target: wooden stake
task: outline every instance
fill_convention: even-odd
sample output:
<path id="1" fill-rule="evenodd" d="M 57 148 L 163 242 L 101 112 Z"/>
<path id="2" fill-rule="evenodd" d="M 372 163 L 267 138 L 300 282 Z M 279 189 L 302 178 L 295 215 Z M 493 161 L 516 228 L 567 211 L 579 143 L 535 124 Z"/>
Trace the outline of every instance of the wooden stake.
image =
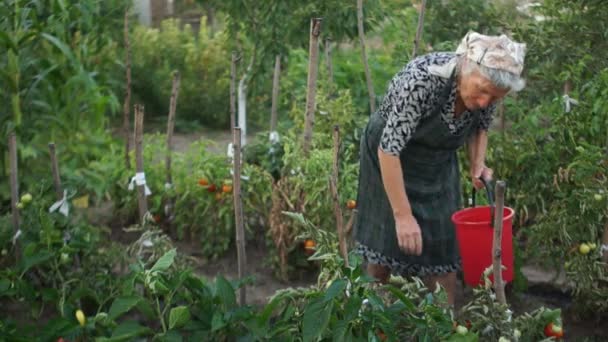
<path id="1" fill-rule="evenodd" d="M 357 14 L 358 30 L 361 48 L 362 60 L 363 61 L 366 80 L 370 105 L 370 115 L 374 113 L 376 106 L 375 93 L 373 88 L 373 84 L 367 58 L 365 44 L 365 38 L 363 22 L 363 0 L 357 0 Z"/>
<path id="2" fill-rule="evenodd" d="M 504 135 L 505 133 L 505 128 L 506 124 L 505 117 L 505 108 L 504 101 L 501 101 L 499 105 L 498 112 L 499 110 L 500 126 L 501 134 Z"/>
<path id="3" fill-rule="evenodd" d="M 167 131 L 167 143 L 166 166 L 166 183 L 172 184 L 171 163 L 171 155 L 173 147 L 172 144 L 172 140 L 174 131 L 176 111 L 176 106 L 178 97 L 180 82 L 180 75 L 178 71 L 175 71 L 173 76 L 172 89 L 170 101 L 170 106 L 169 111 Z"/>
<path id="4" fill-rule="evenodd" d="M 318 39 L 320 34 L 322 19 L 320 18 L 311 18 L 309 48 L 309 61 L 308 70 L 307 91 L 305 117 L 304 137 L 303 148 L 304 156 L 307 157 L 312 144 L 312 136 L 314 121 L 316 87 L 318 68 Z"/>
<path id="5" fill-rule="evenodd" d="M 14 131 L 10 131 L 8 139 L 9 158 L 10 174 L 11 204 L 12 219 L 15 237 L 20 231 L 20 221 L 19 210 L 16 205 L 19 201 L 18 174 L 18 169 L 17 146 L 16 135 Z M 15 255 L 17 261 L 20 257 L 19 245 L 18 240 L 15 240 Z"/>
<path id="6" fill-rule="evenodd" d="M 127 170 L 131 170 L 130 156 L 129 158 L 130 146 L 130 142 L 129 138 L 130 130 L 130 109 L 131 87 L 131 73 L 130 50 L 129 36 L 128 15 L 128 9 L 126 9 L 124 16 L 124 32 L 125 54 L 126 78 L 126 93 L 124 102 L 123 107 L 123 131 L 125 139 L 125 163 Z"/>
<path id="7" fill-rule="evenodd" d="M 602 246 L 600 246 L 602 255 L 602 260 L 606 263 L 608 263 L 608 222 L 607 220 L 604 226 L 604 230 L 602 240 Z"/>
<path id="8" fill-rule="evenodd" d="M 231 59 L 231 69 L 230 92 L 230 130 L 233 131 L 235 127 L 236 109 L 236 67 L 238 59 L 237 57 L 237 53 L 233 51 Z"/>
<path id="9" fill-rule="evenodd" d="M 247 260 L 245 246 L 244 218 L 243 215 L 241 191 L 241 129 L 235 126 L 233 133 L 234 162 L 233 183 L 233 197 L 235 214 L 236 230 L 237 257 L 238 263 L 238 278 L 243 279 L 245 275 Z M 243 285 L 239 290 L 239 305 L 246 305 L 246 289 Z"/>
<path id="10" fill-rule="evenodd" d="M 330 178 L 330 189 L 334 204 L 334 212 L 336 219 L 337 232 L 339 240 L 339 245 L 340 253 L 344 260 L 346 266 L 348 267 L 348 254 L 344 224 L 338 189 L 339 169 L 339 149 L 340 143 L 339 130 L 339 126 L 335 125 L 333 133 L 334 145 L 333 172 Z"/>
<path id="11" fill-rule="evenodd" d="M 144 105 L 135 105 L 135 139 L 136 167 L 136 173 L 144 173 L 143 156 L 143 136 L 144 114 Z M 143 225 L 145 216 L 148 210 L 146 197 L 145 190 L 145 185 L 137 185 L 138 196 L 139 212 L 139 216 L 141 224 Z"/>
<path id="12" fill-rule="evenodd" d="M 330 90 L 334 82 L 333 65 L 331 51 L 331 40 L 329 37 L 325 39 L 325 57 L 328 76 L 328 81 L 330 86 Z"/>
<path id="13" fill-rule="evenodd" d="M 502 304 L 506 304 L 506 300 L 503 280 L 502 275 L 502 256 L 501 247 L 503 228 L 503 220 L 505 185 L 505 181 L 497 181 L 495 189 L 495 210 L 494 227 L 493 250 L 492 248 L 493 262 L 494 288 L 498 301 Z"/>
<path id="14" fill-rule="evenodd" d="M 426 6 L 426 0 L 422 0 L 422 2 L 419 14 L 418 23 L 414 44 L 412 55 L 411 59 L 414 59 L 416 57 L 418 50 L 423 31 L 424 17 Z"/>
<path id="15" fill-rule="evenodd" d="M 54 143 L 50 143 L 48 144 L 51 163 L 53 178 L 54 186 L 57 200 L 61 200 L 63 197 L 63 189 L 62 189 L 58 163 L 56 156 L 56 148 Z"/>
<path id="16" fill-rule="evenodd" d="M 278 105 L 279 85 L 280 74 L 281 64 L 281 56 L 276 54 L 275 59 L 274 75 L 273 80 L 272 97 L 271 114 L 270 131 L 272 132 L 276 131 L 277 121 L 277 109 Z"/>

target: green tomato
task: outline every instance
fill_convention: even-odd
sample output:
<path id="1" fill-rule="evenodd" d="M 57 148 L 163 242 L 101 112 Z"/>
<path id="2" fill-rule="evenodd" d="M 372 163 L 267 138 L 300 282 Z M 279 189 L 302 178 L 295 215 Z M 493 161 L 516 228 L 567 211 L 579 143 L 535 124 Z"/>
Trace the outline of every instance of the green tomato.
<path id="1" fill-rule="evenodd" d="M 1 251 L 1 255 L 4 256 L 6 256 L 8 253 L 7 249 L 3 248 Z"/>
<path id="2" fill-rule="evenodd" d="M 521 336 L 521 331 L 517 329 L 514 329 L 514 333 L 513 334 L 516 339 L 519 339 Z"/>
<path id="3" fill-rule="evenodd" d="M 21 202 L 24 204 L 29 204 L 32 200 L 33 198 L 31 194 L 29 193 L 27 193 L 21 196 Z"/>
<path id="4" fill-rule="evenodd" d="M 595 194 L 594 197 L 595 200 L 598 201 L 602 201 L 603 197 L 603 196 L 599 194 Z"/>
<path id="5" fill-rule="evenodd" d="M 465 335 L 468 333 L 468 329 L 465 326 L 459 325 L 456 328 L 456 332 L 460 335 Z"/>
<path id="6" fill-rule="evenodd" d="M 22 202 L 18 202 L 16 205 L 17 210 L 18 209 L 22 209 L 24 208 L 24 204 Z"/>
<path id="7" fill-rule="evenodd" d="M 589 253 L 591 249 L 589 245 L 585 243 L 582 243 L 579 247 L 579 252 L 584 255 L 588 254 Z"/>
<path id="8" fill-rule="evenodd" d="M 70 255 L 67 253 L 61 253 L 60 259 L 62 264 L 64 264 L 68 262 L 69 262 L 70 258 Z"/>
<path id="9" fill-rule="evenodd" d="M 597 247 L 596 243 L 589 243 L 588 245 L 591 250 L 595 250 Z"/>

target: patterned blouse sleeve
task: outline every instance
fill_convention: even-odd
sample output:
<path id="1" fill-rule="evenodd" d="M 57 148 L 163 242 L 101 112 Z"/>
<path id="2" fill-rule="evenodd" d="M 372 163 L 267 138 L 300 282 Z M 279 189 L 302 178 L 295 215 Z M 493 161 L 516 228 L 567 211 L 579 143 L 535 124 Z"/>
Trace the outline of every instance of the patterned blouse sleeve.
<path id="1" fill-rule="evenodd" d="M 403 149 L 413 134 L 424 112 L 426 102 L 430 91 L 429 88 L 431 84 L 428 70 L 410 69 L 398 75 L 391 83 L 382 104 L 381 109 L 384 110 L 387 120 L 381 139 L 379 147 L 384 152 L 391 155 L 398 156 Z"/>
<path id="2" fill-rule="evenodd" d="M 478 130 L 483 130 L 488 131 L 491 125 L 493 118 L 495 112 L 496 112 L 497 105 L 498 104 L 494 103 L 482 111 L 478 128 Z"/>

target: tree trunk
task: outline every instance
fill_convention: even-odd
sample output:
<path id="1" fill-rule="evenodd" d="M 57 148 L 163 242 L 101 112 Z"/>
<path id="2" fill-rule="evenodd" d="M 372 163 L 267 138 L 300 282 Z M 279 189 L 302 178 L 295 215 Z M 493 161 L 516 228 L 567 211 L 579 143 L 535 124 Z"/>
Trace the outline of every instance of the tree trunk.
<path id="1" fill-rule="evenodd" d="M 255 63 L 257 51 L 256 47 L 254 47 L 251 59 L 246 71 L 242 77 L 239 82 L 238 89 L 238 126 L 241 130 L 241 145 L 244 146 L 247 144 L 247 137 L 246 139 L 247 131 L 247 121 L 246 117 L 247 111 L 247 93 L 248 85 L 251 75 L 253 67 Z"/>
<path id="2" fill-rule="evenodd" d="M 232 132 L 235 127 L 236 109 L 236 65 L 238 60 L 237 53 L 233 51 L 231 59 L 231 69 L 230 92 L 230 131 Z"/>
<path id="3" fill-rule="evenodd" d="M 608 263 L 608 218 L 604 226 L 604 230 L 602 240 L 601 252 L 602 254 L 602 260 L 606 263 Z"/>
<path id="4" fill-rule="evenodd" d="M 136 170 L 137 174 L 144 174 L 143 155 L 143 135 L 144 113 L 144 109 L 143 105 L 139 105 L 135 107 L 135 140 L 136 166 Z M 141 185 L 137 184 L 138 197 L 139 211 L 139 216 L 141 224 L 144 225 L 145 216 L 148 210 L 147 206 L 146 195 L 145 191 L 146 185 L 145 184 Z"/>
<path id="5" fill-rule="evenodd" d="M 500 130 L 502 135 L 504 136 L 505 132 L 506 123 L 505 114 L 505 108 L 504 101 L 501 101 L 498 108 L 500 121 Z"/>
<path id="6" fill-rule="evenodd" d="M 339 242 L 339 247 L 340 253 L 344 260 L 346 267 L 348 267 L 348 253 L 345 230 L 344 221 L 338 190 L 339 174 L 339 147 L 340 145 L 339 128 L 336 124 L 334 127 L 334 147 L 333 170 L 330 180 L 330 189 L 334 204 L 334 213 L 336 220 L 336 225 Z"/>
<path id="7" fill-rule="evenodd" d="M 56 149 L 54 143 L 48 143 L 49 150 L 53 177 L 54 186 L 56 194 L 57 201 L 63 199 L 63 189 L 62 189 L 58 163 L 56 156 Z"/>
<path id="8" fill-rule="evenodd" d="M 416 34 L 414 42 L 413 50 L 411 59 L 414 59 L 417 55 L 420 42 L 422 36 L 424 20 L 424 16 L 426 7 L 426 0 L 422 0 L 422 2 L 419 14 L 418 23 Z"/>
<path id="9" fill-rule="evenodd" d="M 246 274 L 246 269 L 247 261 L 245 245 L 244 218 L 243 213 L 241 191 L 241 144 L 241 132 L 240 128 L 235 128 L 233 132 L 234 163 L 233 184 L 233 195 L 235 215 L 236 231 L 237 256 L 238 270 L 238 279 L 243 279 Z M 243 285 L 239 290 L 239 305 L 246 305 L 246 289 Z"/>
<path id="10" fill-rule="evenodd" d="M 495 192 L 495 205 L 494 216 L 495 214 L 494 223 L 493 247 L 492 252 L 493 260 L 494 290 L 495 290 L 498 302 L 502 304 L 506 304 L 506 300 L 502 272 L 502 253 L 501 248 L 503 229 L 503 219 L 505 184 L 503 181 L 497 181 Z"/>
<path id="11" fill-rule="evenodd" d="M 326 37 L 325 42 L 325 57 L 328 76 L 328 81 L 331 89 L 334 83 L 333 65 L 332 61 L 331 48 L 331 39 Z"/>
<path id="12" fill-rule="evenodd" d="M 370 115 L 374 113 L 376 109 L 376 103 L 375 96 L 371 74 L 369 68 L 366 52 L 365 43 L 365 37 L 363 23 L 363 0 L 357 0 L 357 12 L 358 30 L 361 48 L 362 60 L 364 65 L 364 69 L 365 73 L 369 99 L 370 103 Z"/>
<path id="13" fill-rule="evenodd" d="M 314 120 L 316 88 L 318 69 L 318 39 L 320 34 L 322 19 L 320 18 L 311 18 L 309 48 L 309 61 L 308 70 L 307 91 L 305 117 L 305 119 L 303 150 L 305 157 L 307 157 L 312 143 L 312 136 Z"/>
<path id="14" fill-rule="evenodd" d="M 15 260 L 19 261 L 20 257 L 20 252 L 18 240 L 18 236 L 20 235 L 20 221 L 19 210 L 17 206 L 19 199 L 18 174 L 18 170 L 17 143 L 15 131 L 10 131 L 8 138 L 9 159 L 10 171 L 10 180 L 11 202 L 12 221 L 15 235 L 13 239 L 15 251 Z"/>
<path id="15" fill-rule="evenodd" d="M 130 147 L 130 142 L 129 138 L 130 134 L 130 109 L 131 87 L 131 73 L 130 50 L 129 36 L 128 15 L 128 9 L 126 9 L 124 17 L 124 32 L 125 54 L 126 80 L 126 91 L 125 98 L 123 106 L 123 132 L 125 140 L 125 165 L 127 170 L 131 169 L 130 159 L 129 155 Z"/>
<path id="16" fill-rule="evenodd" d="M 272 132 L 276 131 L 277 123 L 278 118 L 277 117 L 278 97 L 279 93 L 280 86 L 279 88 L 279 83 L 281 67 L 281 56 L 276 54 L 275 59 L 275 63 L 273 80 L 272 97 L 271 115 L 270 130 Z"/>
<path id="17" fill-rule="evenodd" d="M 173 147 L 172 144 L 172 140 L 174 131 L 177 101 L 179 92 L 180 80 L 180 75 L 178 71 L 175 71 L 173 76 L 172 89 L 170 101 L 170 106 L 169 111 L 167 131 L 167 143 L 166 166 L 166 184 L 172 184 L 171 161 L 171 155 Z"/>
<path id="18" fill-rule="evenodd" d="M 246 75 L 244 75 L 239 82 L 238 89 L 238 128 L 241 128 L 242 131 L 241 142 L 242 145 L 246 145 L 246 134 L 247 130 L 246 125 L 246 113 L 247 97 L 246 99 L 247 93 L 247 86 L 245 83 L 245 79 Z"/>

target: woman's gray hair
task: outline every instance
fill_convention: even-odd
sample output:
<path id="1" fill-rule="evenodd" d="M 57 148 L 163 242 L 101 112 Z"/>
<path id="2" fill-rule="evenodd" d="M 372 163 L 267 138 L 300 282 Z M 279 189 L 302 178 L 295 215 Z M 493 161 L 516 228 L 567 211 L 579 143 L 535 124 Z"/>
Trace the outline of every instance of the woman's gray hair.
<path id="1" fill-rule="evenodd" d="M 517 92 L 523 89 L 526 83 L 524 79 L 517 75 L 505 70 L 490 68 L 480 64 L 478 64 L 462 56 L 458 62 L 458 67 L 457 69 L 460 74 L 464 76 L 476 71 L 477 71 L 483 76 L 492 82 L 497 88 L 508 89 L 513 92 Z"/>

